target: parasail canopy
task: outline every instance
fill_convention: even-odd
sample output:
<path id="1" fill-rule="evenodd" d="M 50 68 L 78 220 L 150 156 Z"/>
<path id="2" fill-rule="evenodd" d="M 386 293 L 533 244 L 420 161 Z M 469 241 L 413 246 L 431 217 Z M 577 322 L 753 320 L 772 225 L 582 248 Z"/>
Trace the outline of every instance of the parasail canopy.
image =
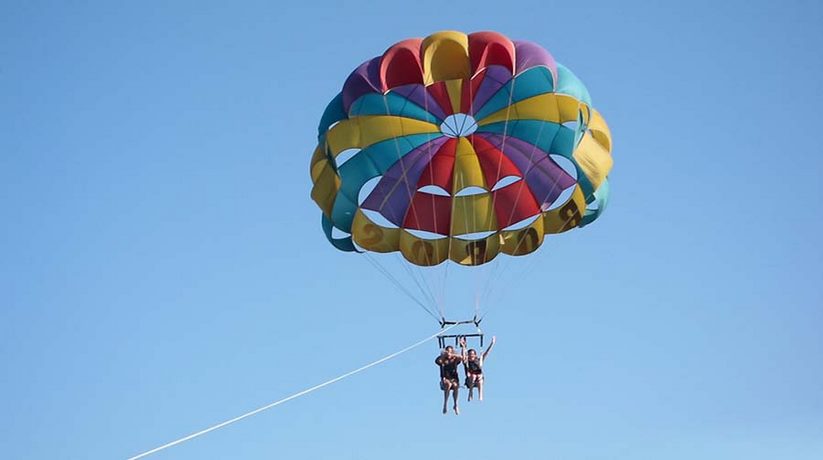
<path id="1" fill-rule="evenodd" d="M 612 166 L 610 132 L 603 118 L 592 106 L 588 90 L 570 70 L 555 61 L 551 54 L 535 43 L 510 39 L 496 32 L 463 33 L 450 31 L 398 42 L 381 55 L 363 63 L 348 76 L 339 94 L 328 104 L 318 127 L 318 144 L 311 159 L 312 197 L 322 211 L 322 225 L 329 241 L 341 251 L 400 252 L 409 263 L 428 267 L 450 260 L 466 266 L 483 265 L 502 253 L 517 256 L 533 253 L 547 236 L 587 225 L 603 213 L 609 198 L 608 174 Z"/>

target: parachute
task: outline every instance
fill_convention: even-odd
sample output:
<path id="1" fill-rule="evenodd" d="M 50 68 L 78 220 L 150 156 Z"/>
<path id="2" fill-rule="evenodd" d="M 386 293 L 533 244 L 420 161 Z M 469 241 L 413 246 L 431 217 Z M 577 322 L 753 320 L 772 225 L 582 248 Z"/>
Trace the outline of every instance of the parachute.
<path id="1" fill-rule="evenodd" d="M 136 460 L 203 435 L 355 375 L 437 338 L 440 347 L 462 338 L 478 339 L 483 347 L 481 307 L 497 287 L 512 284 L 495 282 L 503 276 L 499 255 L 524 256 L 539 250 L 546 236 L 589 225 L 603 213 L 609 201 L 608 175 L 612 167 L 611 135 L 604 119 L 592 106 L 588 90 L 570 70 L 555 61 L 552 55 L 535 43 L 510 39 L 496 32 L 463 33 L 448 31 L 395 43 L 383 55 L 367 60 L 353 71 L 324 111 L 318 127 L 318 143 L 311 160 L 312 198 L 322 211 L 322 227 L 330 243 L 338 250 L 363 254 L 380 272 L 440 323 L 440 332 L 358 368 L 258 408 L 132 457 Z M 469 320 L 447 320 L 445 289 L 457 274 L 448 275 L 452 265 L 476 274 L 491 265 L 475 294 L 475 313 Z M 373 254 L 394 255 L 397 266 L 420 291 L 417 296 Z M 450 332 L 460 326 L 477 327 L 474 333 Z"/>
<path id="2" fill-rule="evenodd" d="M 318 127 L 318 143 L 311 160 L 312 198 L 322 211 L 322 227 L 330 243 L 338 250 L 365 253 L 400 253 L 404 263 L 417 267 L 433 267 L 449 262 L 470 268 L 487 264 L 502 254 L 521 257 L 538 250 L 546 236 L 588 225 L 600 216 L 609 200 L 608 174 L 612 167 L 610 132 L 603 117 L 593 108 L 586 86 L 567 68 L 555 61 L 551 54 L 535 43 L 510 39 L 496 32 L 463 33 L 447 31 L 395 43 L 384 53 L 359 65 L 347 78 L 340 92 L 327 106 Z"/>

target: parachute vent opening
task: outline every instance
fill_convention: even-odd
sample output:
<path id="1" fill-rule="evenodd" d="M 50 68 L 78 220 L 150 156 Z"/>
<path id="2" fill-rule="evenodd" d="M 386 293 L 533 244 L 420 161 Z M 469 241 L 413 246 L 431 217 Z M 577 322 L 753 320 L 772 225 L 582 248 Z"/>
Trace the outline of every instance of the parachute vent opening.
<path id="1" fill-rule="evenodd" d="M 362 205 L 375 188 L 382 178 L 382 176 L 377 176 L 365 182 L 358 193 L 358 205 Z"/>
<path id="2" fill-rule="evenodd" d="M 347 233 L 342 230 L 341 230 L 336 227 L 332 227 L 331 237 L 336 240 L 349 238 L 352 235 L 349 233 Z"/>
<path id="3" fill-rule="evenodd" d="M 576 166 L 573 161 L 563 156 L 553 154 L 549 157 L 555 164 L 576 181 L 578 178 L 578 171 Z M 574 184 L 563 190 L 557 198 L 552 203 L 544 203 L 540 206 L 543 212 L 555 209 L 567 203 L 571 197 L 577 185 Z"/>
<path id="4" fill-rule="evenodd" d="M 568 202 L 571 198 L 576 188 L 576 185 L 573 185 L 562 191 L 560 195 L 551 203 L 545 203 L 540 207 L 543 212 L 553 210 L 562 206 Z"/>
<path id="5" fill-rule="evenodd" d="M 440 126 L 441 132 L 446 136 L 452 138 L 463 137 L 468 136 L 475 132 L 477 128 L 477 123 L 474 118 L 470 115 L 462 113 L 449 115 Z"/>
<path id="6" fill-rule="evenodd" d="M 375 224 L 383 227 L 395 229 L 400 228 L 393 223 L 385 217 L 380 213 L 376 211 L 363 208 L 360 208 L 361 212 L 370 220 Z"/>
<path id="7" fill-rule="evenodd" d="M 469 233 L 458 235 L 454 235 L 455 238 L 466 241 L 471 241 L 482 240 L 496 233 L 496 231 L 484 231 L 482 232 L 477 232 Z"/>
<path id="8" fill-rule="evenodd" d="M 491 190 L 495 191 L 512 184 L 522 180 L 522 178 L 517 176 L 507 176 L 502 178 L 493 186 Z"/>
<path id="9" fill-rule="evenodd" d="M 578 176 L 578 171 L 576 166 L 574 162 L 568 158 L 561 155 L 551 154 L 550 159 L 558 166 L 562 169 L 570 176 L 576 180 L 577 180 Z"/>
<path id="10" fill-rule="evenodd" d="M 529 226 L 533 223 L 539 218 L 541 217 L 541 214 L 537 214 L 508 226 L 502 229 L 502 231 L 506 231 L 519 230 L 523 229 Z"/>
<path id="11" fill-rule="evenodd" d="M 581 132 L 585 132 L 588 128 L 586 121 L 587 117 L 586 114 L 584 114 L 583 110 L 578 110 L 578 118 L 580 125 L 581 123 L 580 130 Z"/>
<path id="12" fill-rule="evenodd" d="M 448 235 L 443 235 L 436 233 L 422 230 L 412 229 L 403 229 L 412 235 L 421 239 L 428 240 L 436 240 L 445 238 Z"/>
<path id="13" fill-rule="evenodd" d="M 567 121 L 562 123 L 562 127 L 563 126 L 573 131 L 577 131 L 580 129 L 581 125 L 579 121 L 577 120 L 573 120 L 571 121 Z"/>
<path id="14" fill-rule="evenodd" d="M 443 188 L 436 185 L 426 185 L 426 186 L 419 188 L 417 192 L 427 193 L 432 195 L 443 196 L 450 196 L 450 193 Z"/>
<path id="15" fill-rule="evenodd" d="M 341 152 L 334 158 L 337 168 L 339 168 L 348 161 L 356 155 L 362 150 L 354 148 L 352 149 L 347 149 Z"/>
<path id="16" fill-rule="evenodd" d="M 460 190 L 454 196 L 466 196 L 479 195 L 487 193 L 489 191 L 481 187 L 475 186 L 471 186 Z"/>

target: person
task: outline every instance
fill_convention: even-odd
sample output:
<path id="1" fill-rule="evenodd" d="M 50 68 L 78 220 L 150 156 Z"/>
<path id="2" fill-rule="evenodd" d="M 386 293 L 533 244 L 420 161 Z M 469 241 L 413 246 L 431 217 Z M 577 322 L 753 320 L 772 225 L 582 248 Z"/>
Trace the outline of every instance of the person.
<path id="1" fill-rule="evenodd" d="M 475 350 L 470 348 L 466 354 L 466 342 L 465 338 L 461 338 L 460 342 L 461 350 L 461 354 L 466 374 L 465 384 L 469 391 L 467 400 L 472 401 L 474 388 L 477 388 L 479 401 L 483 401 L 483 386 L 484 380 L 483 369 L 483 365 L 486 359 L 493 347 L 497 338 L 493 336 L 490 344 L 480 357 Z"/>
<path id="2" fill-rule="evenodd" d="M 459 377 L 458 368 L 459 364 L 463 362 L 462 356 L 455 353 L 454 347 L 446 346 L 435 360 L 440 369 L 440 387 L 444 394 L 442 413 L 447 414 L 447 406 L 450 392 L 453 393 L 453 409 L 455 414 L 459 415 L 458 399 L 459 383 Z"/>

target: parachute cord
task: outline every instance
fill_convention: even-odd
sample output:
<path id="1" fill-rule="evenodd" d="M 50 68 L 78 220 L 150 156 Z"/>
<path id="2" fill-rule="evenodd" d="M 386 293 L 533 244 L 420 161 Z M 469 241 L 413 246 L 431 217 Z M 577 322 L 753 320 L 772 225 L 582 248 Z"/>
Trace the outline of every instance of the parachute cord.
<path id="1" fill-rule="evenodd" d="M 524 267 L 524 272 L 520 274 L 517 278 L 521 279 L 529 275 L 536 264 L 536 258 L 531 256 L 532 261 Z M 508 270 L 502 270 L 497 273 L 497 276 L 494 282 L 495 284 L 504 276 L 504 272 L 508 272 Z M 490 311 L 494 304 L 484 311 L 480 319 L 482 321 Z M 563 227 L 565 227 L 572 219 L 576 217 L 575 215 L 570 215 L 564 222 Z M 520 241 L 515 249 L 515 253 L 519 249 L 520 245 L 525 239 Z M 584 198 L 584 201 L 588 200 L 593 194 L 593 193 Z M 498 293 L 501 294 L 506 293 L 502 291 Z M 491 297 L 491 291 L 487 294 Z"/>
<path id="2" fill-rule="evenodd" d="M 441 299 L 440 308 L 440 312 L 441 318 L 445 318 L 446 314 L 447 294 L 447 285 L 449 269 L 451 262 L 448 260 L 444 263 L 443 276 L 441 279 L 441 284 L 440 295 Z"/>
<path id="3" fill-rule="evenodd" d="M 482 298 L 483 300 L 490 299 L 495 289 L 496 284 L 506 271 L 508 267 L 499 267 L 499 263 L 496 268 L 500 268 L 491 274 L 487 286 L 486 284 L 487 290 L 483 293 Z M 522 195 L 523 187 L 521 187 L 518 192 L 511 210 L 508 221 L 511 221 L 517 208 Z M 534 166 L 534 155 L 537 150 L 537 146 L 533 144 L 529 157 L 529 163 L 532 169 Z M 541 138 L 545 123 L 541 123 L 540 127 L 537 134 L 537 139 Z M 525 238 L 521 238 L 513 252 L 516 254 L 519 250 Z M 551 188 L 550 193 L 553 193 L 557 185 L 556 181 Z M 530 171 L 529 169 L 523 176 L 523 181 Z M 502 140 L 505 144 L 506 137 Z M 542 214 L 538 218 L 542 218 Z"/>
<path id="4" fill-rule="evenodd" d="M 511 110 L 516 83 L 517 82 L 513 74 L 511 80 L 511 86 L 509 89 L 508 100 L 506 108 L 506 116 L 503 129 L 502 142 L 499 150 L 500 154 L 498 161 L 497 169 L 495 177 L 497 181 L 501 180 L 500 175 L 502 168 L 502 161 L 504 156 L 506 156 L 505 150 L 506 142 L 509 136 L 508 129 L 511 116 Z M 495 220 L 496 200 L 497 194 L 491 193 L 492 197 L 490 209 L 493 211 L 489 213 L 489 225 L 494 218 Z M 497 228 L 495 236 L 499 236 L 501 228 Z M 482 263 L 486 263 L 486 255 L 484 251 Z M 526 173 L 524 173 L 521 180 L 526 181 Z M 491 189 L 496 184 L 489 185 L 489 193 Z M 516 201 L 512 211 L 512 216 L 517 203 Z"/>
<path id="5" fill-rule="evenodd" d="M 516 82 L 513 74 L 511 81 L 511 85 L 508 91 L 508 102 L 506 108 L 506 114 L 504 123 L 502 139 L 498 161 L 496 175 L 496 180 L 500 182 L 500 176 L 502 169 L 502 161 L 505 154 L 506 141 L 508 138 L 508 129 L 511 116 L 511 110 Z M 486 281 L 486 285 L 482 285 L 482 277 L 478 276 L 476 278 L 474 309 L 474 317 L 476 318 L 480 315 L 481 305 L 485 300 L 487 287 L 491 280 L 491 274 L 494 270 L 486 270 L 488 274 Z M 492 197 L 489 216 L 484 228 L 490 228 L 491 222 L 495 219 L 496 201 L 497 194 L 491 193 Z M 516 208 L 522 190 L 522 186 L 512 208 L 509 220 L 511 220 Z M 498 227 L 493 237 L 499 238 L 502 233 L 499 227 L 500 222 L 497 222 Z M 474 212 L 472 216 L 473 222 L 473 229 L 476 229 L 476 215 Z M 484 252 L 481 264 L 486 264 L 486 260 L 487 254 Z M 497 184 L 487 184 L 490 193 L 492 187 Z M 528 170 L 521 179 L 525 181 Z"/>
<path id="6" fill-rule="evenodd" d="M 399 259 L 399 263 L 401 267 L 405 270 L 408 275 L 413 281 L 422 294 L 431 305 L 437 306 L 438 304 L 433 295 L 427 285 L 421 283 L 421 282 L 415 274 L 416 272 L 412 269 L 408 267 L 409 264 L 405 263 L 402 257 L 395 252 L 395 256 Z M 421 280 L 423 275 L 418 273 Z M 425 280 L 422 281 L 425 283 Z"/>
<path id="7" fill-rule="evenodd" d="M 399 164 L 402 172 L 401 179 L 408 180 L 408 171 L 404 162 L 404 155 L 401 155 L 399 139 L 406 136 L 406 134 L 401 122 L 400 128 L 401 132 L 400 135 L 393 138 L 394 143 Z M 413 202 L 414 194 L 409 196 L 410 202 L 410 206 L 407 212 L 410 211 L 414 217 L 415 221 L 419 222 L 417 212 Z M 386 196 L 380 206 L 381 211 L 389 198 L 396 190 L 401 181 L 397 181 Z M 421 286 L 415 278 L 415 282 L 422 293 L 429 298 L 432 304 L 436 304 L 432 294 Z M 384 93 L 383 98 L 384 108 L 387 115 L 391 114 L 392 112 L 389 106 L 387 97 Z M 426 144 L 427 149 L 430 156 L 429 161 L 431 161 L 432 154 L 431 143 L 431 138 Z M 426 254 L 426 265 L 432 265 L 427 252 Z M 415 269 L 420 270 L 415 263 Z"/>
<path id="8" fill-rule="evenodd" d="M 489 290 L 486 295 L 485 300 L 487 300 L 488 308 L 487 307 L 478 318 L 481 322 L 491 311 L 505 296 L 512 287 L 508 285 L 514 283 L 499 283 L 503 285 L 502 289 L 495 290 Z M 514 272 L 517 273 L 510 278 L 512 281 L 516 280 L 521 282 L 526 280 L 537 264 L 538 258 L 534 255 L 532 255 L 527 263 L 523 265 L 523 268 Z M 498 272 L 497 277 L 494 282 L 498 284 L 504 277 L 504 272 Z M 513 273 L 509 270 L 505 270 L 506 273 Z"/>
<path id="9" fill-rule="evenodd" d="M 456 326 L 452 325 L 437 332 L 417 342 L 391 354 L 334 378 L 301 391 L 284 398 L 225 421 L 173 441 L 129 458 L 127 460 L 137 460 L 211 432 L 229 425 L 267 410 L 291 400 L 305 395 L 332 384 L 385 362 L 411 350 L 435 338 L 440 334 Z"/>
<path id="10" fill-rule="evenodd" d="M 489 263 L 490 268 L 487 268 L 484 282 L 478 287 L 475 297 L 475 318 L 480 317 L 481 304 L 486 304 L 486 299 L 490 298 L 490 293 L 492 289 L 491 283 L 501 263 L 498 256 L 495 260 Z"/>
<path id="11" fill-rule="evenodd" d="M 425 269 L 420 268 L 419 273 L 423 283 L 428 291 L 429 295 L 432 299 L 433 303 L 441 313 L 442 317 L 442 306 L 440 300 L 436 294 L 436 290 L 432 287 L 433 283 L 429 282 L 429 277 L 426 276 L 426 271 L 433 267 L 429 267 Z"/>
<path id="12" fill-rule="evenodd" d="M 366 260 L 390 281 L 395 285 L 395 287 L 407 296 L 417 304 L 427 313 L 435 319 L 439 323 L 441 319 L 428 307 L 405 287 L 395 276 L 391 274 L 389 270 L 384 267 L 374 258 L 368 254 L 368 252 L 362 253 L 366 256 Z"/>
<path id="13" fill-rule="evenodd" d="M 480 293 L 480 297 L 477 302 L 477 309 L 480 309 L 479 303 L 485 303 L 486 300 L 491 298 L 497 283 L 503 276 L 508 271 L 506 266 L 499 268 L 499 262 L 495 269 L 500 268 L 500 270 L 493 270 L 488 279 L 484 290 Z M 524 174 L 521 180 L 525 180 L 525 178 L 534 166 L 534 157 L 535 153 L 538 149 L 536 144 L 533 143 L 529 158 L 530 169 Z M 513 205 L 511 209 L 508 221 L 512 220 L 522 195 L 523 188 L 521 187 L 518 192 Z M 536 138 L 540 139 L 546 122 L 540 124 Z M 518 243 L 513 252 L 516 254 L 519 250 L 525 238 L 522 238 Z M 553 193 L 559 184 L 555 181 L 549 193 Z M 507 136 L 504 135 L 501 147 L 502 154 Z M 512 91 L 509 102 L 511 103 Z M 502 163 L 502 155 L 499 164 Z M 508 122 L 508 111 L 507 113 L 507 124 Z M 500 173 L 498 168 L 498 177 Z M 537 218 L 542 218 L 542 214 L 541 216 Z"/>
<path id="14" fill-rule="evenodd" d="M 486 299 L 491 297 L 491 294 L 494 290 L 493 280 L 495 280 L 495 276 L 501 268 L 501 258 L 496 258 L 491 269 L 483 292 L 481 295 L 481 300 Z"/>

